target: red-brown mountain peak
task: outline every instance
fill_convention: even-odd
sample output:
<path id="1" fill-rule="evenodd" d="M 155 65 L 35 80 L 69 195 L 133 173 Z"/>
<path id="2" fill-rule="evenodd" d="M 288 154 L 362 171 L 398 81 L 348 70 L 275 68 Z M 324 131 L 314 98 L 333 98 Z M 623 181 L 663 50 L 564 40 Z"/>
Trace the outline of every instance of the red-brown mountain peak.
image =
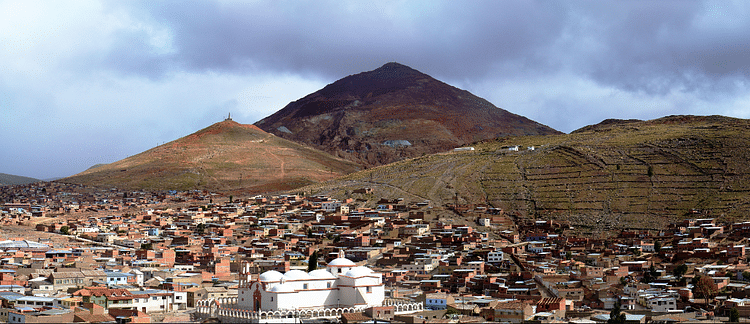
<path id="1" fill-rule="evenodd" d="M 371 71 L 347 76 L 299 100 L 292 102 L 282 109 L 254 124 L 262 129 L 278 136 L 317 147 L 339 156 L 368 165 L 379 165 L 428 153 L 435 153 L 482 140 L 512 135 L 531 135 L 560 134 L 556 130 L 499 108 L 467 91 L 456 88 L 402 64 L 391 62 Z"/>

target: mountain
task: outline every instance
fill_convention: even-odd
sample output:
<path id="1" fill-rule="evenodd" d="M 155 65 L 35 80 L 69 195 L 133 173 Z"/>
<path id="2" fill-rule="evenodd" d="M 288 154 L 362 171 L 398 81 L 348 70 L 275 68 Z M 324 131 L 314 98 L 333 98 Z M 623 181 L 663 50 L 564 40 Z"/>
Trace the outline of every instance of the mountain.
<path id="1" fill-rule="evenodd" d="M 728 220 L 745 220 L 750 209 L 750 137 L 750 121 L 718 116 L 671 116 L 649 121 L 611 120 L 583 128 L 567 135 L 508 137 L 476 144 L 473 151 L 443 153 L 410 159 L 352 174 L 333 181 L 300 189 L 310 192 L 342 197 L 358 188 L 369 187 L 375 190 L 369 197 L 400 197 L 413 201 L 429 200 L 436 206 L 457 202 L 461 204 L 487 204 L 500 208 L 520 219 L 551 219 L 567 221 L 580 230 L 597 233 L 603 230 L 621 228 L 659 229 L 689 213 L 701 213 L 690 217 L 718 217 Z M 520 146 L 519 151 L 510 151 L 513 146 Z M 368 198 L 355 193 L 354 198 Z"/>
<path id="2" fill-rule="evenodd" d="M 16 185 L 27 184 L 42 181 L 40 180 L 28 177 L 19 176 L 2 173 L 0 173 L 0 186 L 11 185 Z"/>
<path id="3" fill-rule="evenodd" d="M 561 134 L 554 129 L 496 107 L 489 102 L 466 91 L 448 85 L 409 67 L 396 63 L 388 63 L 377 69 L 345 77 L 299 100 L 292 102 L 282 109 L 254 124 L 266 131 L 284 138 L 316 147 L 335 155 L 370 166 L 381 165 L 406 158 L 444 151 L 478 141 L 507 136 Z"/>
<path id="4" fill-rule="evenodd" d="M 334 178 L 358 170 L 359 166 L 353 163 L 272 135 L 252 125 L 244 125 L 228 119 L 187 136 L 144 152 L 110 164 L 98 165 L 76 175 L 59 180 L 65 182 L 134 189 L 165 190 L 170 189 L 179 190 L 202 189 L 222 191 L 235 191 L 253 193 L 286 190 Z"/>

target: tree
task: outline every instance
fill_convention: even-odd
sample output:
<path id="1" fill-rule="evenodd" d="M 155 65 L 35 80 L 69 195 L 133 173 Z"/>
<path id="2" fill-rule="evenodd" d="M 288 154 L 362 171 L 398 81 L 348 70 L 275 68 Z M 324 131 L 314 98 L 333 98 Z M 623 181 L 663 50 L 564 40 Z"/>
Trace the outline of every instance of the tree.
<path id="1" fill-rule="evenodd" d="M 655 252 L 659 253 L 662 247 L 662 245 L 661 241 L 655 241 L 654 244 L 654 248 Z"/>
<path id="2" fill-rule="evenodd" d="M 445 313 L 446 316 L 451 315 L 456 315 L 460 314 L 456 309 L 452 308 L 447 308 L 446 312 Z"/>
<path id="3" fill-rule="evenodd" d="M 619 300 L 617 300 L 613 308 L 610 313 L 610 317 L 607 322 L 607 324 L 623 324 L 625 323 L 626 315 L 620 311 L 621 305 Z"/>
<path id="4" fill-rule="evenodd" d="M 317 269 L 318 258 L 317 251 L 313 251 L 313 252 L 309 258 L 308 263 L 308 273 Z"/>
<path id="5" fill-rule="evenodd" d="M 644 283 L 650 283 L 654 281 L 654 280 L 658 278 L 658 273 L 653 265 L 652 264 L 648 270 L 644 272 L 644 275 L 641 281 Z"/>
<path id="6" fill-rule="evenodd" d="M 739 318 L 740 316 L 738 311 L 737 308 L 732 308 L 729 313 L 729 322 L 733 322 L 734 323 L 739 322 Z"/>
<path id="7" fill-rule="evenodd" d="M 708 276 L 701 276 L 694 282 L 693 292 L 696 296 L 705 299 L 707 304 L 718 294 L 718 288 L 712 278 Z"/>
<path id="8" fill-rule="evenodd" d="M 649 267 L 648 273 L 649 271 L 650 276 L 654 279 L 658 278 L 658 273 L 653 264 Z"/>
<path id="9" fill-rule="evenodd" d="M 680 265 L 676 267 L 672 270 L 672 274 L 679 280 L 682 279 L 682 278 L 687 271 L 688 269 L 687 265 L 683 263 L 683 264 Z"/>
<path id="10" fill-rule="evenodd" d="M 146 244 L 141 244 L 140 249 L 143 250 L 152 250 L 153 248 L 152 243 L 144 243 Z"/>
<path id="11" fill-rule="evenodd" d="M 199 234 L 204 234 L 206 226 L 204 223 L 201 223 L 197 225 L 196 232 Z"/>
<path id="12" fill-rule="evenodd" d="M 69 233 L 69 227 L 67 226 L 62 226 L 60 229 L 60 233 L 64 235 L 68 235 Z"/>

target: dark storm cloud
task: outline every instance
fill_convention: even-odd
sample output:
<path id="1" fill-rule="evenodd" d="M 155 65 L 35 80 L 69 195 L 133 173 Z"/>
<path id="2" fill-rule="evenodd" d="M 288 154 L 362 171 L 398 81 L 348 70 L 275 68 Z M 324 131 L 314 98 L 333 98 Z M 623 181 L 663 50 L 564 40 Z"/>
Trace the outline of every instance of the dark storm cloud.
<path id="1" fill-rule="evenodd" d="M 73 2 L 29 1 L 0 3 L 0 103 L 0 145 L 16 153 L 0 158 L 0 172 L 39 177 L 75 174 L 95 163 L 109 163 L 188 134 L 219 120 L 230 110 L 239 122 L 252 123 L 280 109 L 286 104 L 344 76 L 377 68 L 386 62 L 397 61 L 485 98 L 497 106 L 567 132 L 609 118 L 651 119 L 671 114 L 719 114 L 750 119 L 750 90 L 747 82 L 750 72 L 750 3 L 721 1 L 374 1 L 120 1 L 108 0 Z"/>
<path id="2" fill-rule="evenodd" d="M 439 77 L 477 82 L 488 76 L 506 78 L 571 70 L 604 84 L 632 91 L 663 94 L 676 89 L 680 91 L 734 91 L 749 72 L 748 21 L 744 4 L 724 2 L 563 2 L 398 2 L 366 3 L 324 2 L 277 2 L 158 2 L 139 9 L 148 13 L 155 22 L 169 26 L 178 55 L 168 58 L 172 63 L 191 70 L 214 70 L 241 73 L 256 71 L 277 71 L 316 75 L 333 80 L 349 74 L 373 69 L 388 61 L 398 61 Z M 133 50 L 131 59 L 117 57 L 122 68 L 150 73 L 163 70 L 164 62 L 154 58 L 154 64 L 141 56 L 142 50 Z"/>
<path id="3" fill-rule="evenodd" d="M 374 68 L 389 61 L 397 61 L 447 76 L 460 78 L 486 73 L 497 67 L 517 70 L 546 63 L 538 59 L 537 50 L 556 39 L 566 17 L 554 3 L 534 3 L 492 2 L 478 3 L 424 2 L 376 3 L 350 7 L 340 2 L 280 2 L 249 4 L 192 3 L 186 6 L 180 3 L 160 3 L 150 11 L 156 21 L 165 21 L 174 29 L 175 45 L 180 50 L 180 59 L 186 68 L 227 70 L 266 69 L 285 71 L 321 73 L 328 77 L 338 78 L 348 74 Z"/>
<path id="4" fill-rule="evenodd" d="M 744 14 L 737 15 L 737 10 L 747 13 L 746 8 L 734 8 L 730 2 L 709 3 L 689 2 L 621 2 L 616 4 L 606 3 L 600 6 L 571 8 L 572 20 L 567 26 L 579 26 L 569 41 L 590 40 L 591 50 L 577 49 L 572 43 L 561 49 L 569 54 L 582 54 L 572 67 L 582 73 L 586 73 L 597 81 L 632 91 L 645 91 L 649 93 L 663 94 L 675 88 L 685 91 L 728 91 L 737 90 L 734 81 L 747 78 L 750 66 L 750 50 L 746 45 L 750 39 L 750 29 Z M 581 22 L 586 22 L 584 26 L 580 26 Z"/>

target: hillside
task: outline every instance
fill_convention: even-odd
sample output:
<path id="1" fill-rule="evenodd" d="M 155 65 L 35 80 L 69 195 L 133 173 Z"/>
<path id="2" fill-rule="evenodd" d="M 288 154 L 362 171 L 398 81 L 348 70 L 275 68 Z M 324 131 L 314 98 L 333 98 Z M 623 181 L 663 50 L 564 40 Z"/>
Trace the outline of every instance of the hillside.
<path id="1" fill-rule="evenodd" d="M 475 144 L 476 151 L 444 153 L 411 159 L 359 172 L 324 184 L 307 187 L 305 191 L 341 197 L 357 188 L 370 187 L 375 190 L 373 194 L 353 196 L 372 201 L 380 197 L 402 197 L 411 201 L 431 200 L 436 207 L 456 201 L 460 204 L 488 203 L 520 218 L 567 220 L 580 229 L 591 232 L 617 228 L 660 228 L 694 209 L 712 217 L 746 219 L 750 205 L 750 124 L 748 120 L 719 117 L 671 116 L 651 121 L 609 121 L 583 128 L 568 135 L 512 137 Z M 508 146 L 520 145 L 519 152 L 509 151 Z"/>
<path id="2" fill-rule="evenodd" d="M 222 191 L 235 191 L 253 193 L 287 190 L 337 177 L 358 170 L 358 166 L 351 162 L 336 158 L 326 153 L 288 141 L 267 133 L 252 125 L 245 125 L 226 119 L 190 135 L 116 162 L 91 168 L 74 176 L 59 180 L 63 182 L 136 189 L 163 190 L 171 189 L 178 190 L 203 189 Z"/>
<path id="3" fill-rule="evenodd" d="M 16 185 L 32 183 L 42 181 L 34 178 L 12 175 L 3 173 L 0 173 L 0 186 L 11 185 Z"/>
<path id="4" fill-rule="evenodd" d="M 259 121 L 255 125 L 278 136 L 321 149 L 335 155 L 370 166 L 382 165 L 407 158 L 445 151 L 477 141 L 506 136 L 560 134 L 556 130 L 496 107 L 487 101 L 466 91 L 453 87 L 409 67 L 396 63 L 388 63 L 375 70 L 345 77 L 299 100 L 292 102 L 277 112 Z"/>

